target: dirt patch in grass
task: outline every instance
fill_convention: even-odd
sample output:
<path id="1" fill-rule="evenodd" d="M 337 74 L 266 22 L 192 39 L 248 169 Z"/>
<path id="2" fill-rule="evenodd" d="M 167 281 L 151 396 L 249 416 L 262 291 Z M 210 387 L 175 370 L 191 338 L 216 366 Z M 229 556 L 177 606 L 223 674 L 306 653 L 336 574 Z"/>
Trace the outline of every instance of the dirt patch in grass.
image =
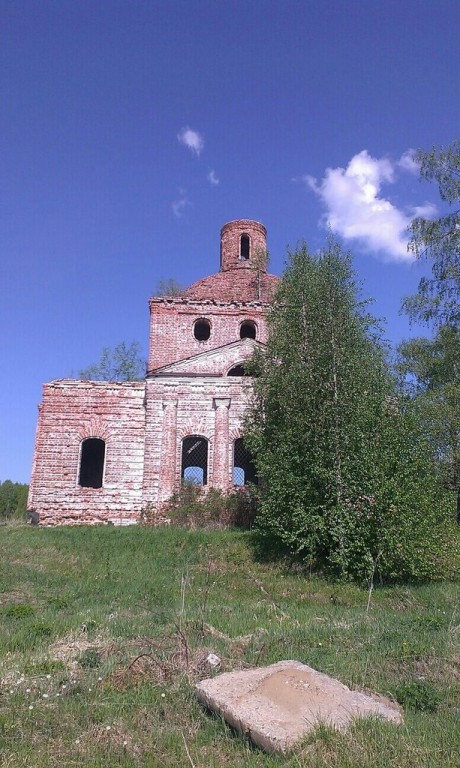
<path id="1" fill-rule="evenodd" d="M 174 688 L 185 680 L 191 685 L 204 678 L 219 672 L 250 667 L 240 657 L 240 653 L 233 654 L 230 647 L 225 654 L 216 652 L 216 648 L 203 642 L 205 634 L 198 635 L 192 622 L 189 635 L 187 628 L 154 639 L 147 637 L 138 638 L 119 647 L 119 656 L 123 656 L 124 661 L 110 674 L 104 679 L 104 685 L 109 685 L 120 691 L 147 683 L 160 686 L 168 685 Z M 220 639 L 225 638 L 224 633 L 218 633 Z"/>
<path id="2" fill-rule="evenodd" d="M 8 605 L 11 604 L 29 602 L 31 593 L 30 590 L 24 589 L 14 589 L 16 590 L 5 591 L 0 594 L 0 606 Z"/>
<path id="3" fill-rule="evenodd" d="M 199 649 L 187 656 L 183 653 L 175 652 L 168 658 L 156 658 L 153 654 L 144 653 L 137 656 L 126 666 L 117 668 L 104 682 L 120 691 L 146 683 L 157 685 L 173 685 L 181 678 L 186 677 L 189 683 L 209 675 L 212 668 L 207 660 L 212 651 L 208 649 Z"/>
<path id="4" fill-rule="evenodd" d="M 433 657 L 428 659 L 416 660 L 414 666 L 415 673 L 420 677 L 427 678 L 434 682 L 449 679 L 453 682 L 460 681 L 460 656 L 454 656 L 451 658 L 445 658 Z"/>
<path id="5" fill-rule="evenodd" d="M 445 684 L 447 680 L 452 684 L 460 682 L 460 655 L 455 655 L 442 657 L 437 655 L 428 656 L 421 658 L 415 658 L 411 660 L 402 660 L 398 662 L 393 660 L 387 660 L 383 667 L 388 675 L 405 680 L 415 678 L 424 679 Z"/>
<path id="6" fill-rule="evenodd" d="M 55 660 L 63 662 L 68 668 L 75 669 L 79 667 L 79 661 L 84 653 L 92 649 L 96 650 L 101 655 L 101 659 L 105 659 L 117 652 L 118 646 L 112 639 L 101 635 L 90 638 L 82 638 L 72 634 L 59 639 L 49 646 L 48 651 L 49 657 Z"/>
<path id="7" fill-rule="evenodd" d="M 411 591 L 401 591 L 396 588 L 389 601 L 389 606 L 392 610 L 405 612 L 409 611 L 416 612 L 423 612 L 423 607 L 419 600 L 416 599 Z"/>

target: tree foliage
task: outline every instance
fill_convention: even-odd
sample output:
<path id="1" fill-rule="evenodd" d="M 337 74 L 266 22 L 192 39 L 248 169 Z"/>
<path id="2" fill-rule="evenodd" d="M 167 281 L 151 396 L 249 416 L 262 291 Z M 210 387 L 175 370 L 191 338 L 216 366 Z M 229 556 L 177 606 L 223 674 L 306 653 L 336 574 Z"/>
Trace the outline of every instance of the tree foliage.
<path id="1" fill-rule="evenodd" d="M 262 247 L 258 247 L 252 257 L 251 263 L 256 273 L 256 297 L 259 301 L 261 299 L 262 285 L 262 277 L 267 271 L 270 259 L 268 251 Z"/>
<path id="2" fill-rule="evenodd" d="M 434 327 L 434 338 L 417 338 L 404 342 L 399 349 L 401 372 L 410 378 L 410 390 L 432 448 L 434 462 L 446 487 L 455 492 L 457 500 L 457 519 L 460 524 L 460 209 L 460 141 L 455 141 L 449 147 L 417 152 L 416 158 L 420 166 L 421 178 L 437 182 L 441 199 L 455 208 L 434 221 L 418 217 L 412 222 L 410 247 L 418 258 L 426 257 L 432 260 L 432 277 L 421 279 L 417 293 L 404 301 L 403 307 L 412 319 L 424 321 Z"/>
<path id="3" fill-rule="evenodd" d="M 418 410 L 420 419 L 432 449 L 433 458 L 444 486 L 456 494 L 456 508 L 457 520 L 460 524 L 460 330 L 448 325 L 440 325 L 433 339 L 423 338 L 416 338 L 403 342 L 399 348 L 399 369 L 405 376 L 409 376 L 408 387 Z"/>
<path id="4" fill-rule="evenodd" d="M 253 402 L 246 423 L 246 440 L 254 455 L 261 480 L 261 511 L 257 524 L 266 545 L 284 549 L 317 566 L 326 567 L 339 576 L 367 579 L 376 571 L 383 577 L 424 576 L 433 574 L 443 508 L 437 482 L 431 470 L 423 435 L 417 429 L 417 422 L 409 400 L 398 396 L 376 323 L 359 297 L 350 259 L 333 241 L 319 256 L 312 256 L 305 245 L 291 255 L 268 320 L 270 335 L 266 351 L 255 356 L 251 372 L 256 375 Z"/>
<path id="5" fill-rule="evenodd" d="M 161 279 L 158 281 L 155 293 L 155 296 L 162 297 L 175 297 L 182 296 L 186 290 L 182 283 L 178 282 L 175 278 L 170 278 L 166 279 Z"/>
<path id="6" fill-rule="evenodd" d="M 143 380 L 145 373 L 145 362 L 140 355 L 140 348 L 138 342 L 133 342 L 128 345 L 124 342 L 121 342 L 113 348 L 105 347 L 102 352 L 100 360 L 87 368 L 79 371 L 79 378 L 87 380 L 120 381 L 130 381 Z"/>
<path id="7" fill-rule="evenodd" d="M 417 293 L 404 301 L 404 309 L 414 320 L 433 321 L 437 324 L 446 323 L 460 328 L 460 211 L 457 204 L 460 203 L 460 141 L 454 141 L 449 147 L 434 149 L 428 152 L 420 150 L 415 156 L 420 168 L 420 174 L 423 179 L 437 182 L 441 199 L 455 208 L 439 218 L 432 220 L 421 217 L 414 218 L 410 228 L 411 236 L 409 247 L 417 258 L 432 258 L 432 275 L 421 279 Z"/>
<path id="8" fill-rule="evenodd" d="M 27 484 L 15 483 L 10 480 L 6 480 L 0 483 L 0 520 L 17 516 L 25 516 L 27 507 L 27 500 L 29 487 Z"/>

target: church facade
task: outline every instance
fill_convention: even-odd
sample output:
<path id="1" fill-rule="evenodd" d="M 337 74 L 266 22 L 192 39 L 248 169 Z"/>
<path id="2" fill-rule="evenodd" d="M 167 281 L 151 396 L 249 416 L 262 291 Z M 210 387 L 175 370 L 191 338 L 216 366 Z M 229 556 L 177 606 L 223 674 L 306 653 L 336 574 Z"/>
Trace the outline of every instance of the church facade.
<path id="1" fill-rule="evenodd" d="M 149 302 L 150 314 L 149 352 L 146 379 L 138 382 L 115 382 L 60 379 L 44 385 L 39 412 L 28 507 L 43 525 L 111 523 L 121 525 L 136 523 L 146 508 L 159 510 L 184 480 L 226 491 L 255 479 L 253 466 L 242 442 L 242 423 L 251 388 L 251 379 L 244 375 L 244 364 L 256 348 L 267 341 L 266 313 L 272 301 L 278 278 L 266 272 L 266 229 L 261 223 L 250 220 L 239 220 L 225 224 L 221 230 L 220 271 L 191 285 L 181 296 L 152 297 Z"/>

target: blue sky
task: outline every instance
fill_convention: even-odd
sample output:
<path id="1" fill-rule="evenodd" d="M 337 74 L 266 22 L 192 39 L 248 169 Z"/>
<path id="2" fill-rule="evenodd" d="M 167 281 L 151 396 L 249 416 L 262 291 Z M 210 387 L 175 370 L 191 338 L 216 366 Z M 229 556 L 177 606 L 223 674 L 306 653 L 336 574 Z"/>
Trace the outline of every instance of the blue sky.
<path id="1" fill-rule="evenodd" d="M 414 291 L 422 270 L 407 257 L 405 228 L 416 211 L 433 211 L 439 204 L 436 187 L 418 181 L 410 150 L 446 144 L 459 137 L 460 113 L 460 2 L 456 0 L 315 0 L 155 0 L 0 0 L 0 275 L 1 281 L 0 480 L 29 481 L 37 412 L 43 382 L 72 375 L 99 359 L 103 347 L 136 340 L 147 350 L 148 300 L 160 279 L 173 277 L 185 284 L 218 270 L 220 227 L 236 218 L 255 218 L 267 226 L 272 272 L 281 273 L 287 249 L 303 238 L 315 250 L 324 243 L 327 223 L 352 251 L 365 294 L 375 298 L 375 314 L 387 318 L 388 337 L 394 344 L 411 333 L 406 319 L 398 314 L 402 296 Z"/>

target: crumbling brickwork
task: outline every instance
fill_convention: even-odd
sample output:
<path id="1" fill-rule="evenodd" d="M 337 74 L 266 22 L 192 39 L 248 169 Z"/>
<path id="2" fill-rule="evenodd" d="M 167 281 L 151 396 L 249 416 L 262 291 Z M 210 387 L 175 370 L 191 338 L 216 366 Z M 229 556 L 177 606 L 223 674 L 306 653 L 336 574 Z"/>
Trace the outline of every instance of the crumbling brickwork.
<path id="1" fill-rule="evenodd" d="M 153 297 L 150 301 L 150 327 L 148 373 L 144 382 L 105 382 L 60 380 L 44 385 L 42 402 L 40 406 L 28 507 L 38 512 L 40 524 L 108 523 L 125 524 L 137 522 L 144 507 L 161 508 L 191 469 L 200 475 L 207 486 L 228 490 L 233 486 L 233 445 L 241 435 L 244 412 L 251 389 L 251 380 L 243 375 L 245 362 L 257 346 L 267 342 L 266 312 L 272 301 L 278 278 L 266 273 L 266 232 L 262 224 L 248 220 L 239 220 L 225 225 L 221 231 L 221 271 L 194 284 L 181 297 Z M 193 451 L 199 445 L 199 466 L 193 468 Z M 184 461 L 184 442 L 187 438 L 191 457 Z"/>
<path id="2" fill-rule="evenodd" d="M 39 511 L 40 523 L 47 524 L 110 522 L 120 524 L 137 520 L 141 510 L 145 435 L 144 382 L 123 383 L 58 380 L 44 386 L 42 402 L 40 406 L 28 507 Z M 106 443 L 106 450 L 102 488 L 81 487 L 78 482 L 79 466 L 82 442 L 91 437 L 101 438 Z"/>

